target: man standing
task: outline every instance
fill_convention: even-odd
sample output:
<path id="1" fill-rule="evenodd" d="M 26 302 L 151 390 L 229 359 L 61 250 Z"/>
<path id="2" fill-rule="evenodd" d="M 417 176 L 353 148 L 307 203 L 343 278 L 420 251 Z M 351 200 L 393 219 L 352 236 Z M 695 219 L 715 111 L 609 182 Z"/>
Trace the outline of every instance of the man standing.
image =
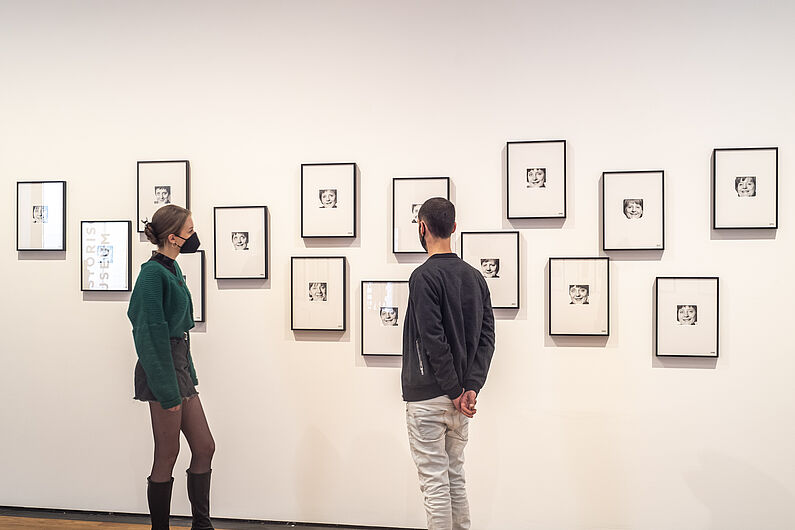
<path id="1" fill-rule="evenodd" d="M 452 253 L 450 239 L 456 227 L 454 205 L 444 198 L 431 198 L 423 204 L 418 213 L 418 228 L 420 240 L 430 257 L 412 273 L 409 282 L 409 301 L 404 326 L 403 344 L 402 385 L 411 453 L 418 470 L 429 530 L 463 530 L 471 528 L 463 468 L 463 452 L 468 440 L 468 423 L 475 413 L 476 397 L 485 382 L 494 349 L 494 321 L 489 290 L 481 273 Z"/>

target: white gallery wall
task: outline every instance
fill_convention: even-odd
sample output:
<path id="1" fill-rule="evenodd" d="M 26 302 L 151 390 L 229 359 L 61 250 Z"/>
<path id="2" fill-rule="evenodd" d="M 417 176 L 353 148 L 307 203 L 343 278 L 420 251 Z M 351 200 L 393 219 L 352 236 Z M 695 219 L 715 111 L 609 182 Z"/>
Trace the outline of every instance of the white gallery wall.
<path id="1" fill-rule="evenodd" d="M 795 262 L 795 218 L 791 207 L 795 169 L 794 6 L 786 2 L 479 1 L 65 1 L 1 0 L 0 5 L 0 232 L 0 505 L 143 513 L 152 446 L 147 406 L 132 400 L 135 353 L 126 312 L 129 294 L 82 294 L 79 281 L 80 220 L 131 219 L 136 215 L 136 160 L 189 159 L 194 223 L 208 255 L 207 321 L 191 336 L 201 395 L 217 445 L 212 503 L 216 516 L 424 528 L 422 501 L 407 444 L 398 359 L 365 359 L 360 355 L 359 282 L 363 279 L 406 279 L 423 257 L 397 259 L 390 251 L 391 179 L 396 176 L 448 175 L 452 180 L 460 230 L 521 229 L 521 310 L 498 312 L 497 350 L 470 434 L 466 467 L 475 529 L 782 529 L 795 527 L 795 414 L 792 273 Z M 600 256 L 599 185 L 603 170 L 664 169 L 666 181 L 666 249 L 663 253 L 612 252 L 610 338 L 567 338 L 547 336 L 546 269 L 549 256 Z M 710 230 L 710 158 L 713 147 L 779 146 L 779 230 Z M 653 282 L 664 274 L 720 276 L 720 358 L 658 361 L 653 354 Z M 568 216 L 565 221 L 506 221 L 503 166 L 506 140 L 566 139 L 568 144 Z M 356 161 L 361 171 L 358 239 L 329 242 L 300 239 L 300 163 Z M 290 256 L 345 255 L 349 262 L 348 329 L 344 334 L 290 332 Z M 237 282 L 212 280 L 212 206 L 265 204 L 270 212 L 270 280 Z M 67 252 L 38 254 L 15 252 L 15 181 L 59 178 L 68 181 Z M 175 472 L 174 512 L 189 513 L 184 486 L 189 454 L 185 441 Z M 152 248 L 133 234 L 134 275 Z"/>

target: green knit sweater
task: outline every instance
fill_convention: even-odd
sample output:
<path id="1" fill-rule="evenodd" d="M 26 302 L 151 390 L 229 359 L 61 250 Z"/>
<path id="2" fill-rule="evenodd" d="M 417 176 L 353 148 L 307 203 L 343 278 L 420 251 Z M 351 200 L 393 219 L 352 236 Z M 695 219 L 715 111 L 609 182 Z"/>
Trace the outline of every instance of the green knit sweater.
<path id="1" fill-rule="evenodd" d="M 147 261 L 142 266 L 132 293 L 127 314 L 132 324 L 134 341 L 138 357 L 146 375 L 148 385 L 163 408 L 171 408 L 182 402 L 171 352 L 170 337 L 180 337 L 194 327 L 192 302 L 190 293 L 184 281 L 180 266 L 175 262 L 176 276 L 157 261 Z M 194 384 L 198 382 L 190 353 L 188 353 L 190 374 Z"/>

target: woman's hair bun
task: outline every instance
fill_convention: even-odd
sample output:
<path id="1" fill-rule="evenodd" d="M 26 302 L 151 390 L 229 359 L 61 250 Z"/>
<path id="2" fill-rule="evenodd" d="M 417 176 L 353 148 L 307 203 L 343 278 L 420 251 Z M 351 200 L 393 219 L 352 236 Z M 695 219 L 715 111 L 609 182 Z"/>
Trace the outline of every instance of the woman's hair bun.
<path id="1" fill-rule="evenodd" d="M 158 245 L 158 240 L 157 235 L 155 231 L 151 222 L 147 221 L 145 224 L 144 233 L 148 240 L 154 245 Z"/>

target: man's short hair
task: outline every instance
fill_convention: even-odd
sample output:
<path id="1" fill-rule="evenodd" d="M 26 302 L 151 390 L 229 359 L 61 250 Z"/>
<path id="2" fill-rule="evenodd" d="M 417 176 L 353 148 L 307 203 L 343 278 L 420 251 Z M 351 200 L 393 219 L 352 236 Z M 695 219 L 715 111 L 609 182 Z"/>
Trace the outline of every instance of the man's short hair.
<path id="1" fill-rule="evenodd" d="M 434 197 L 424 202 L 418 213 L 418 220 L 425 222 L 429 231 L 436 237 L 442 239 L 449 238 L 453 231 L 455 223 L 455 208 L 452 202 L 441 197 Z"/>

